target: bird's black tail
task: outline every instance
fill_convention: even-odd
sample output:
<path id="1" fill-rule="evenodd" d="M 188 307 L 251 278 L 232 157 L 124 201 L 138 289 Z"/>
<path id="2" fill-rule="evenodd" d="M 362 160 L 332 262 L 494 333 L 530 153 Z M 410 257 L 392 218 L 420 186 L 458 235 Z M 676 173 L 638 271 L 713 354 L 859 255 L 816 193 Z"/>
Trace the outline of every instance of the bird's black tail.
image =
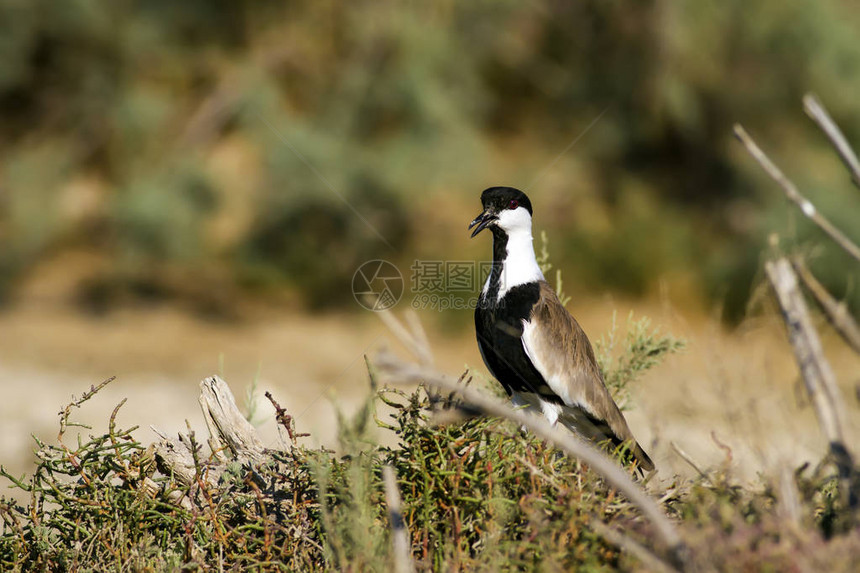
<path id="1" fill-rule="evenodd" d="M 654 470 L 655 466 L 652 460 L 640 445 L 631 437 L 625 441 L 615 434 L 605 421 L 596 419 L 580 408 L 567 407 L 563 409 L 558 421 L 575 433 L 591 440 L 596 443 L 605 445 L 610 451 L 621 452 L 620 460 L 627 465 L 635 461 L 643 474 Z"/>
<path id="2" fill-rule="evenodd" d="M 655 466 L 652 460 L 639 444 L 635 443 L 631 452 L 633 457 L 638 464 L 638 467 L 645 472 L 650 472 L 654 470 Z"/>

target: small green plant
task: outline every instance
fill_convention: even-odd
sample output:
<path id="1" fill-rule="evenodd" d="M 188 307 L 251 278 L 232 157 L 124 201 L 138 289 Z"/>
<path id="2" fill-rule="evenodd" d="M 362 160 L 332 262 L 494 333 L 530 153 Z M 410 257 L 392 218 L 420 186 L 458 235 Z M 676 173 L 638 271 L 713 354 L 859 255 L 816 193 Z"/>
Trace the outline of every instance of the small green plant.
<path id="1" fill-rule="evenodd" d="M 257 371 L 245 393 L 244 404 L 246 420 L 253 425 L 257 424 L 258 404 L 258 399 L 259 395 L 258 384 L 261 369 L 261 365 L 258 365 Z"/>
<path id="2" fill-rule="evenodd" d="M 537 257 L 537 261 L 543 274 L 546 276 L 553 267 L 550 261 L 549 244 L 549 238 L 543 229 L 540 236 L 541 240 L 540 253 Z M 563 290 L 563 283 L 560 269 L 556 269 L 556 279 L 555 290 L 562 305 L 566 306 L 572 297 L 566 295 Z"/>
<path id="3" fill-rule="evenodd" d="M 600 337 L 595 344 L 596 356 L 607 386 L 621 409 L 629 407 L 630 400 L 629 385 L 637 379 L 649 369 L 663 361 L 667 355 L 682 351 L 687 343 L 668 334 L 662 334 L 658 328 L 652 328 L 650 320 L 647 316 L 634 321 L 632 311 L 627 319 L 627 330 L 622 342 L 618 333 L 617 313 L 613 312 L 611 328 L 607 335 Z M 554 267 L 550 261 L 549 239 L 545 231 L 541 231 L 541 239 L 540 252 L 536 259 L 545 276 Z M 561 269 L 556 269 L 556 282 L 555 289 L 563 306 L 569 302 L 571 297 L 564 294 Z M 623 343 L 623 348 L 619 353 L 618 344 Z"/>
<path id="4" fill-rule="evenodd" d="M 617 313 L 613 312 L 612 325 L 607 335 L 600 337 L 595 344 L 596 356 L 607 386 L 621 409 L 628 409 L 630 402 L 629 386 L 648 370 L 662 362 L 670 354 L 677 353 L 685 348 L 686 342 L 671 335 L 661 333 L 659 328 L 651 326 L 651 321 L 647 316 L 634 321 L 632 312 L 628 315 L 626 333 L 622 339 L 618 332 Z M 622 352 L 618 351 L 618 344 L 622 344 Z"/>

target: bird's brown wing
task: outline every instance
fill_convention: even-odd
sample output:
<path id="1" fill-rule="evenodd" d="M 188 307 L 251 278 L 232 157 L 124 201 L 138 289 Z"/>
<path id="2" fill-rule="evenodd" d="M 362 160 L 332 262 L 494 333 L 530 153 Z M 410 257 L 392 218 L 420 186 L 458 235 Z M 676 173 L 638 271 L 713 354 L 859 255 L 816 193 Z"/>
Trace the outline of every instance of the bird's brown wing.
<path id="1" fill-rule="evenodd" d="M 564 402 L 565 406 L 559 420 L 576 431 L 596 441 L 608 439 L 617 445 L 627 442 L 643 470 L 649 471 L 654 468 L 653 463 L 636 441 L 623 415 L 607 389 L 597 364 L 590 341 L 578 323 L 566 310 L 549 284 L 541 280 L 539 300 L 533 308 L 530 319 L 525 324 L 522 340 L 525 351 L 552 391 Z"/>

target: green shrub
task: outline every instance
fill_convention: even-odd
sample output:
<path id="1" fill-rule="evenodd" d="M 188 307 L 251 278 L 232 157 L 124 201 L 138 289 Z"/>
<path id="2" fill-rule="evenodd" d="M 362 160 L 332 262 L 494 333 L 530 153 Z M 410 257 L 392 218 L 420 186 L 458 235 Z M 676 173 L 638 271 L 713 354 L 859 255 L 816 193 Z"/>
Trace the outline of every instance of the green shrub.
<path id="1" fill-rule="evenodd" d="M 229 463 L 214 486 L 206 480 L 217 460 L 205 456 L 193 433 L 187 436 L 195 452 L 195 478 L 184 484 L 167 468 L 156 466 L 152 450 L 135 440 L 134 430 L 117 427 L 117 406 L 104 433 L 88 435 L 69 445 L 70 412 L 97 393 L 100 385 L 63 410 L 57 445 L 38 442 L 39 462 L 31 478 L 17 478 L 1 471 L 13 486 L 30 494 L 27 507 L 5 498 L 0 501 L 0 569 L 15 571 L 230 569 L 253 570 L 391 570 L 386 502 L 380 476 L 383 463 L 395 467 L 414 561 L 421 570 L 558 570 L 606 571 L 638 569 L 637 562 L 601 537 L 592 523 L 599 519 L 649 547 L 649 527 L 635 509 L 586 467 L 505 421 L 483 417 L 437 427 L 431 422 L 441 403 L 422 388 L 409 392 L 389 389 L 373 390 L 355 417 L 339 419 L 339 454 L 323 448 L 308 448 L 298 443 L 292 421 L 278 414 L 292 438 L 283 450 L 270 451 L 262 464 Z M 860 554 L 860 536 L 834 492 L 832 473 L 823 466 L 812 471 L 802 467 L 796 474 L 801 510 L 809 526 L 788 524 L 780 512 L 780 497 L 772 486 L 741 487 L 720 469 L 689 483 L 675 483 L 662 495 L 665 508 L 677 520 L 691 551 L 693 566 L 701 570 L 782 570 L 801 560 L 821 570 L 849 571 Z M 667 348 L 667 342 L 640 320 L 605 376 L 621 388 L 660 354 L 641 349 Z M 381 447 L 373 436 L 374 425 L 396 434 L 396 444 Z"/>

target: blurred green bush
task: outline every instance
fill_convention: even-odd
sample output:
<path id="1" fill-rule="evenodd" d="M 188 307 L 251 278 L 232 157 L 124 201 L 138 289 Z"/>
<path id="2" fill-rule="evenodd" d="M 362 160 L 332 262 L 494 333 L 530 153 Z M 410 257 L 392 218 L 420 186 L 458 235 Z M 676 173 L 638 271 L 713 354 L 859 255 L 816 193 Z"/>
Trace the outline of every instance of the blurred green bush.
<path id="1" fill-rule="evenodd" d="M 296 286 L 304 294 L 310 307 L 316 309 L 334 306 L 344 301 L 344 285 L 349 285 L 356 270 L 365 261 L 377 258 L 380 237 L 391 244 L 404 245 L 408 235 L 407 216 L 398 196 L 369 179 L 357 178 L 347 200 L 360 207 L 362 219 L 341 203 L 316 197 L 298 198 L 289 202 L 277 202 L 260 214 L 258 224 L 249 234 L 247 241 L 243 246 L 241 260 L 249 263 L 243 275 L 247 284 L 285 281 Z M 370 225 L 375 232 L 369 236 L 367 232 Z"/>
<path id="2" fill-rule="evenodd" d="M 99 252 L 117 277 L 134 275 L 121 269 L 141 269 L 157 281 L 163 265 L 216 268 L 225 282 L 238 285 L 283 284 L 300 292 L 312 307 L 349 299 L 351 267 L 365 258 L 411 259 L 408 249 L 461 214 L 456 211 L 487 185 L 504 183 L 526 187 L 536 198 L 540 226 L 559 236 L 562 258 L 584 286 L 645 294 L 660 280 L 687 275 L 701 292 L 724 304 L 729 319 L 742 315 L 758 269 L 764 236 L 776 231 L 798 248 L 810 249 L 823 238 L 783 207 L 781 196 L 731 139 L 731 123 L 741 121 L 833 219 L 857 239 L 860 201 L 799 105 L 803 92 L 817 91 L 851 141 L 860 143 L 860 46 L 855 42 L 860 6 L 843 0 L 678 1 L 539 3 L 336 4 L 303 1 L 169 2 L 74 0 L 58 5 L 41 0 L 2 0 L 0 12 L 0 298 L 13 292 L 18 280 L 50 254 L 73 247 Z M 839 253 L 813 260 L 813 269 L 860 310 L 860 295 L 847 284 Z M 440 258 L 462 250 L 466 237 L 452 239 Z M 603 111 L 600 121 L 566 153 L 559 155 Z M 235 147 L 247 151 L 243 164 L 232 167 Z M 233 218 L 228 234 L 211 222 Z M 353 209 L 377 227 L 375 234 L 355 216 Z M 182 284 L 163 289 L 170 297 Z M 306 256 L 315 250 L 326 262 Z"/>

